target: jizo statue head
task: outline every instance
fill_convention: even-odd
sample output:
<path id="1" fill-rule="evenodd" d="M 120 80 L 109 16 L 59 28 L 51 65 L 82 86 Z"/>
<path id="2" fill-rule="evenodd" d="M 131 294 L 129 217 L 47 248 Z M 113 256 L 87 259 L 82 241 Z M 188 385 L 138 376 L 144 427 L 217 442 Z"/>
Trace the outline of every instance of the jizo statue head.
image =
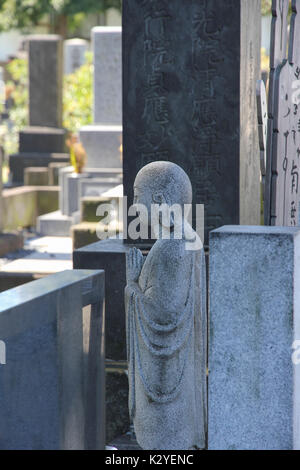
<path id="1" fill-rule="evenodd" d="M 146 208 L 148 216 L 148 223 L 150 226 L 151 220 L 150 216 L 155 206 L 158 211 L 162 207 L 169 208 L 178 206 L 180 214 L 187 216 L 188 212 L 187 207 L 184 212 L 185 206 L 192 204 L 192 186 L 189 178 L 182 168 L 174 163 L 165 161 L 157 161 L 144 166 L 137 174 L 134 185 L 134 204 L 141 215 L 138 204 Z M 171 226 L 175 215 L 170 214 Z"/>

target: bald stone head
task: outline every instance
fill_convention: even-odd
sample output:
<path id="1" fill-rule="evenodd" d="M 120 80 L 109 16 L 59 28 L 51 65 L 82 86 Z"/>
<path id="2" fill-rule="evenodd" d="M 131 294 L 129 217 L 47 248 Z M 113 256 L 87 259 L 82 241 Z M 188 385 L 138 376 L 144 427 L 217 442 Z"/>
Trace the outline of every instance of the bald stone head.
<path id="1" fill-rule="evenodd" d="M 144 166 L 137 174 L 134 185 L 134 203 L 137 203 L 145 205 L 149 211 L 151 204 L 166 204 L 170 206 L 177 204 L 183 208 L 185 204 L 192 204 L 192 186 L 189 178 L 182 168 L 174 163 L 165 161 L 157 161 Z"/>

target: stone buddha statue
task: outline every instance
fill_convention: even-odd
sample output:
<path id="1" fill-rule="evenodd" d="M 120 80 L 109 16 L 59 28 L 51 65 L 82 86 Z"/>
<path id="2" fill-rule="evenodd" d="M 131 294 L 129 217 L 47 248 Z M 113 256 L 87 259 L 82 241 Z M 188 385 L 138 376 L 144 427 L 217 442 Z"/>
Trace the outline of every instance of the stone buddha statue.
<path id="1" fill-rule="evenodd" d="M 188 176 L 177 164 L 160 161 L 144 166 L 137 175 L 134 184 L 134 202 L 136 206 L 143 205 L 150 216 L 143 223 L 151 223 L 150 213 L 154 206 L 160 216 L 152 218 L 151 228 L 156 240 L 147 257 L 143 256 L 142 252 L 134 247 L 128 252 L 126 261 L 127 281 L 125 296 L 129 389 L 129 410 L 138 442 L 142 449 L 175 450 L 201 449 L 205 447 L 206 431 L 206 282 L 204 249 L 200 239 L 185 218 L 184 206 L 192 203 L 192 188 Z M 170 209 L 167 218 L 162 217 L 158 210 L 163 207 Z M 171 210 L 173 206 L 180 209 L 175 217 Z"/>

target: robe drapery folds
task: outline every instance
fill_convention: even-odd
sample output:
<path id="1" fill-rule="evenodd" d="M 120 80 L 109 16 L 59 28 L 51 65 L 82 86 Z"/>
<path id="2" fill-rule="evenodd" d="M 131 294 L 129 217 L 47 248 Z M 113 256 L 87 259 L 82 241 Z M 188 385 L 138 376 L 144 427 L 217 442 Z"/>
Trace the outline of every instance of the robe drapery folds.
<path id="1" fill-rule="evenodd" d="M 129 283 L 125 291 L 126 307 L 128 368 L 129 383 L 129 412 L 134 424 L 138 442 L 145 449 L 188 449 L 205 447 L 206 421 L 206 282 L 204 250 L 186 251 L 184 240 L 158 240 L 149 253 L 141 272 L 138 283 Z"/>

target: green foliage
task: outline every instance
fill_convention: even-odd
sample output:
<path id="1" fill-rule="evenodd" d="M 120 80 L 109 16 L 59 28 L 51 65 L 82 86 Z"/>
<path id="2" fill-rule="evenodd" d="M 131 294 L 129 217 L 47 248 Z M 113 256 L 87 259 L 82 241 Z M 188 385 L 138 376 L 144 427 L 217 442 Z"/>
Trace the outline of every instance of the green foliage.
<path id="1" fill-rule="evenodd" d="M 4 143 L 4 148 L 6 155 L 17 152 L 18 148 L 19 131 L 25 127 L 28 123 L 28 65 L 26 59 L 15 59 L 5 66 L 12 78 L 6 83 L 6 87 L 12 90 L 11 95 L 14 104 L 10 110 L 10 123 L 5 122 Z"/>
<path id="2" fill-rule="evenodd" d="M 261 70 L 265 71 L 269 71 L 269 64 L 270 58 L 268 54 L 267 53 L 265 48 L 261 48 Z"/>
<path id="3" fill-rule="evenodd" d="M 264 16 L 271 15 L 272 13 L 272 0 L 262 0 L 262 15 Z M 292 12 L 291 3 L 290 1 L 289 8 L 289 16 L 290 16 Z"/>
<path id="4" fill-rule="evenodd" d="M 0 0 L 0 30 L 8 30 L 14 28 L 25 30 L 30 27 L 40 22 L 45 15 L 51 15 L 52 19 L 58 16 L 66 16 L 71 23 L 74 15 L 92 13 L 101 13 L 112 7 L 121 10 L 121 0 Z"/>
<path id="5" fill-rule="evenodd" d="M 272 0 L 262 0 L 262 14 L 263 16 L 270 15 L 272 11 Z"/>
<path id="6" fill-rule="evenodd" d="M 93 74 L 92 53 L 90 52 L 86 54 L 86 63 L 78 69 L 72 74 L 64 76 L 64 100 L 63 123 L 64 127 L 73 133 L 75 133 L 84 125 L 92 124 L 92 78 Z"/>
<path id="7" fill-rule="evenodd" d="M 22 128 L 27 125 L 28 117 L 28 104 L 28 65 L 26 59 L 13 59 L 6 67 L 11 77 L 11 81 L 8 81 L 7 86 L 12 88 L 13 90 L 11 95 L 14 101 L 14 105 L 11 111 L 11 118 L 15 124 L 18 128 Z"/>

